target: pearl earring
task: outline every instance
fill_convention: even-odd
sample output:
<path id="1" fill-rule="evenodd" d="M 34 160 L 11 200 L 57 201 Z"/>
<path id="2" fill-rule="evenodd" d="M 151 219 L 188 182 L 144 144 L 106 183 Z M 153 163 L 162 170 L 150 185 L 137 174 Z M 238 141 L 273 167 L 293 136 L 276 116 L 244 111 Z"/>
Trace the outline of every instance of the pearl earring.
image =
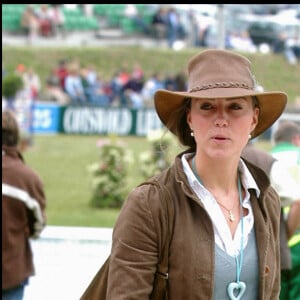
<path id="1" fill-rule="evenodd" d="M 249 141 L 252 137 L 252 135 L 250 133 L 248 136 Z"/>
<path id="2" fill-rule="evenodd" d="M 194 133 L 192 128 L 190 134 L 193 138 L 194 137 Z"/>

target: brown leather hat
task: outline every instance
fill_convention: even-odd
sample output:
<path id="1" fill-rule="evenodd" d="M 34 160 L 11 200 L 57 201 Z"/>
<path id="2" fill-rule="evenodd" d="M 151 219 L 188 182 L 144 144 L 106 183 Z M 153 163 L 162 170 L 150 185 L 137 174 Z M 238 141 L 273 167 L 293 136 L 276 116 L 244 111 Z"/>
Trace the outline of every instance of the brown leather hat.
<path id="1" fill-rule="evenodd" d="M 259 104 L 260 112 L 258 123 L 255 129 L 252 133 L 252 138 L 258 136 L 273 124 L 280 116 L 284 110 L 287 102 L 287 94 L 279 91 L 265 92 L 259 92 L 257 84 L 251 70 L 250 62 L 247 58 L 243 56 L 228 50 L 209 49 L 203 51 L 191 58 L 188 64 L 188 90 L 185 92 L 178 92 L 161 89 L 156 91 L 154 98 L 155 107 L 158 115 L 163 123 L 167 126 L 169 118 L 176 109 L 182 105 L 186 98 L 208 98 L 212 99 L 219 98 L 227 98 L 249 96 L 256 96 Z M 169 129 L 174 133 L 174 127 Z"/>

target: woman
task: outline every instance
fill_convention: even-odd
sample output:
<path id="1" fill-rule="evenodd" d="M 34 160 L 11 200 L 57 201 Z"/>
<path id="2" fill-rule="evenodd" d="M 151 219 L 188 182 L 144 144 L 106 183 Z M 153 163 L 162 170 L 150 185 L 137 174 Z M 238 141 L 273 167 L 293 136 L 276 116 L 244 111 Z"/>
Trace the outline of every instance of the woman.
<path id="1" fill-rule="evenodd" d="M 229 51 L 209 49 L 194 56 L 188 64 L 188 92 L 180 92 L 159 90 L 154 94 L 155 107 L 159 117 L 166 126 L 188 149 L 176 157 L 174 164 L 157 177 L 169 190 L 174 207 L 174 221 L 169 253 L 168 299 L 278 299 L 280 287 L 279 233 L 280 202 L 265 173 L 260 169 L 239 157 L 249 138 L 257 137 L 277 120 L 283 111 L 287 101 L 287 95 L 282 92 L 257 92 L 255 80 L 250 70 L 250 62 L 244 57 Z M 129 195 L 122 209 L 114 227 L 109 276 L 107 299 L 150 299 L 163 227 L 161 201 L 157 187 L 150 185 L 143 185 L 134 189 Z"/>

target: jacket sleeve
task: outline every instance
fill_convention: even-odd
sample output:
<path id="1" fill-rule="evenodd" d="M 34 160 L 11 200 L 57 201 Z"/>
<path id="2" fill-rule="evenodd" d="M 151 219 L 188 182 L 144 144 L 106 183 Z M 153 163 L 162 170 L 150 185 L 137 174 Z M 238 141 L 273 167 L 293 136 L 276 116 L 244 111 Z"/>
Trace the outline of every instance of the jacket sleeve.
<path id="1" fill-rule="evenodd" d="M 39 180 L 34 189 L 34 193 L 36 201 L 36 205 L 32 205 L 27 207 L 28 217 L 28 222 L 30 233 L 30 237 L 35 239 L 39 237 L 46 224 L 46 217 L 45 213 L 46 203 L 46 199 L 44 191 L 43 183 Z"/>
<path id="2" fill-rule="evenodd" d="M 281 210 L 281 206 L 280 199 L 277 193 L 274 190 L 274 204 L 275 216 L 273 219 L 274 234 L 274 238 L 276 242 L 276 254 L 275 259 L 277 267 L 276 277 L 275 282 L 275 286 L 279 288 L 278 289 L 274 288 L 274 300 L 277 296 L 279 300 L 279 298 L 281 282 L 281 274 L 280 253 L 280 228 Z"/>
<path id="3" fill-rule="evenodd" d="M 29 229 L 30 237 L 34 239 L 39 237 L 46 224 L 46 216 L 45 212 L 46 208 L 46 198 L 44 190 L 44 185 L 40 177 L 35 171 L 31 170 L 31 176 L 29 176 L 29 183 L 27 184 L 29 200 L 25 202 L 27 208 L 28 224 Z"/>
<path id="4" fill-rule="evenodd" d="M 114 228 L 109 272 L 107 298 L 117 300 L 125 299 L 138 300 L 149 299 L 152 289 L 156 267 L 158 260 L 158 251 L 161 241 L 161 230 L 164 230 L 161 206 L 159 204 L 159 191 L 156 187 L 149 185 L 135 188 L 129 195 L 122 208 Z"/>

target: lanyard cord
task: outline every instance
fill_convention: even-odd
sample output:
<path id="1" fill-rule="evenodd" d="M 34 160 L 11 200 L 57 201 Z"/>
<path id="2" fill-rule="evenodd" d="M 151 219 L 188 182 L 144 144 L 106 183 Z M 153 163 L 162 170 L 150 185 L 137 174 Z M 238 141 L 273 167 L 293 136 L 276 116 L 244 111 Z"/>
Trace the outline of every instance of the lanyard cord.
<path id="1" fill-rule="evenodd" d="M 241 282 L 240 281 L 240 276 L 242 268 L 243 262 L 243 248 L 244 230 L 243 213 L 242 200 L 242 196 L 241 185 L 240 176 L 238 176 L 238 188 L 240 205 L 241 215 L 241 240 L 240 257 L 240 261 L 238 258 L 238 254 L 235 258 L 236 262 L 237 283 Z"/>
<path id="2" fill-rule="evenodd" d="M 241 220 L 241 240 L 240 255 L 240 259 L 238 259 L 238 255 L 236 256 L 235 257 L 236 263 L 237 283 L 241 282 L 240 281 L 240 276 L 242 268 L 243 262 L 243 254 L 244 234 L 244 224 L 243 219 L 242 194 L 241 184 L 240 175 L 238 177 L 238 184 L 239 200 L 240 204 Z M 200 183 L 203 185 L 202 181 L 199 176 L 196 170 L 195 161 L 195 155 L 192 159 L 192 169 L 194 173 L 194 174 Z"/>

